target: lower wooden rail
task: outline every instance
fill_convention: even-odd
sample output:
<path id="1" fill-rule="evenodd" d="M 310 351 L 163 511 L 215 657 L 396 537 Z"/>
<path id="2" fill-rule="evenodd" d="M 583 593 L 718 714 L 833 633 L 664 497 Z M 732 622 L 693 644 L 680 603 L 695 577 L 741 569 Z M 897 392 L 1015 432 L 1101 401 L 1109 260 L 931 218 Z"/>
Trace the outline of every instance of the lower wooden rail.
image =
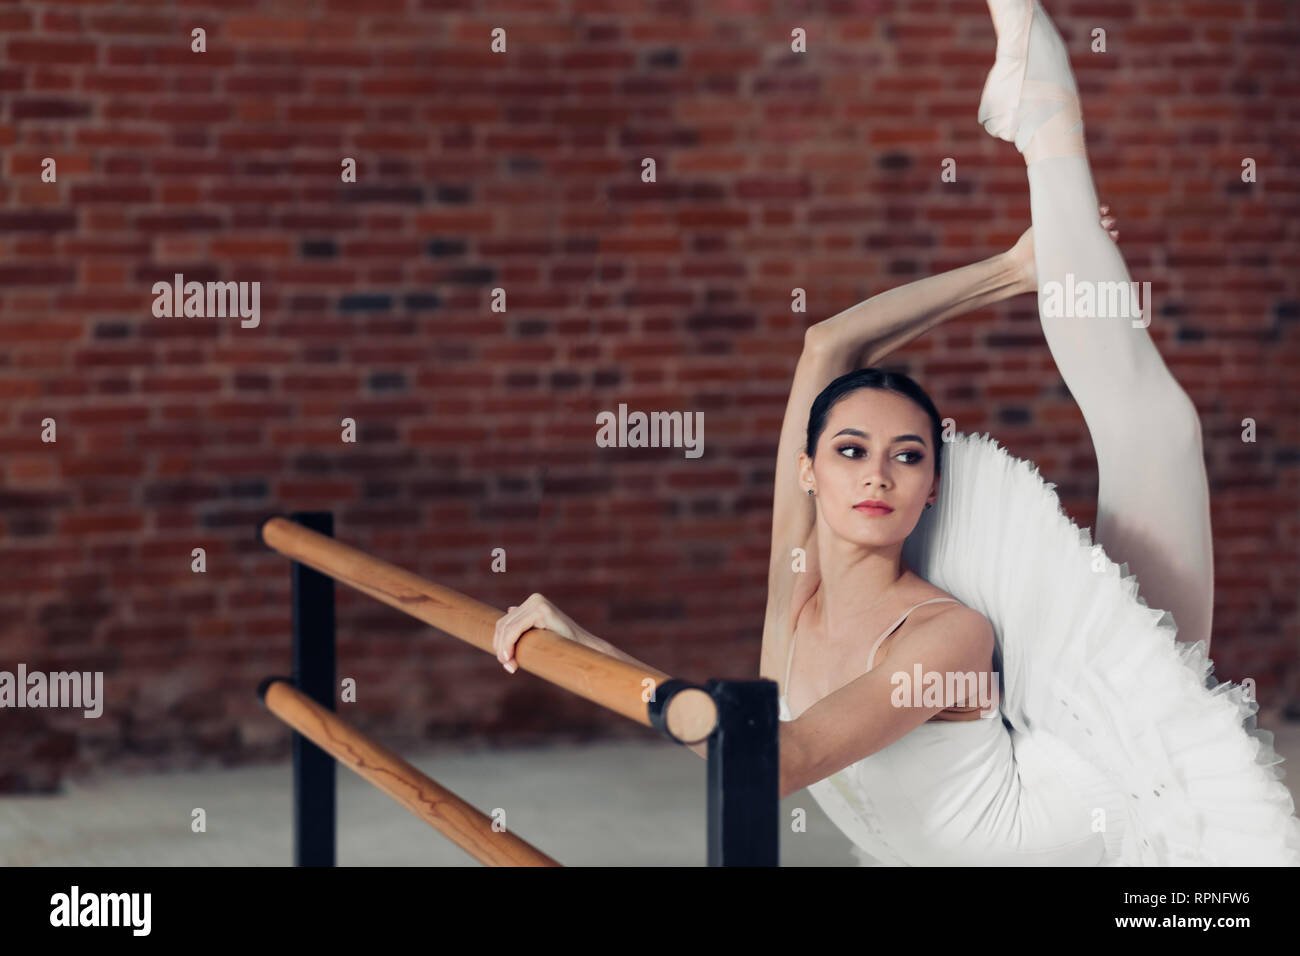
<path id="1" fill-rule="evenodd" d="M 490 818 L 427 776 L 393 752 L 374 741 L 296 689 L 287 679 L 272 677 L 262 682 L 257 691 L 267 708 L 281 720 L 431 826 L 483 864 L 505 866 L 558 866 L 562 865 L 509 831 L 494 831 Z"/>

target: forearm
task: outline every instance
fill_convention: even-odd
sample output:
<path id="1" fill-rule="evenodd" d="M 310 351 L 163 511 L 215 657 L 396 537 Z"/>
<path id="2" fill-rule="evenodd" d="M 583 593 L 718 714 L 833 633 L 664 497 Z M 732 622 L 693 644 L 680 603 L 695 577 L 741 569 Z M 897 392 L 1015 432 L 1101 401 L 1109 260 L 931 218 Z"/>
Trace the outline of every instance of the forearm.
<path id="1" fill-rule="evenodd" d="M 650 670 L 657 670 L 621 651 L 611 644 L 587 631 L 583 630 L 581 637 L 581 643 L 595 650 L 638 667 Z M 707 759 L 707 750 L 708 742 L 706 740 L 696 744 L 687 746 L 698 755 Z"/>
<path id="2" fill-rule="evenodd" d="M 874 365 L 888 354 L 950 318 L 1035 289 L 1018 265 L 1006 254 L 1000 254 L 970 265 L 903 285 L 872 297 L 809 328 L 810 340 L 817 342 L 819 347 L 850 356 L 855 367 Z"/>

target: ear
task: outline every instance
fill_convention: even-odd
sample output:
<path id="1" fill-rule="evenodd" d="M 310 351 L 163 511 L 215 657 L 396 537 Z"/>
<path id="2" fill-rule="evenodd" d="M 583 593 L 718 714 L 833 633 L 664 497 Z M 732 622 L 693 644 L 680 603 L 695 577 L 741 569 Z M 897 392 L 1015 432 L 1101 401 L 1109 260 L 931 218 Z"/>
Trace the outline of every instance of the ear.
<path id="1" fill-rule="evenodd" d="M 806 494 L 808 489 L 814 487 L 814 476 L 812 464 L 812 460 L 807 454 L 805 450 L 801 450 L 798 456 L 799 486 L 801 491 Z"/>

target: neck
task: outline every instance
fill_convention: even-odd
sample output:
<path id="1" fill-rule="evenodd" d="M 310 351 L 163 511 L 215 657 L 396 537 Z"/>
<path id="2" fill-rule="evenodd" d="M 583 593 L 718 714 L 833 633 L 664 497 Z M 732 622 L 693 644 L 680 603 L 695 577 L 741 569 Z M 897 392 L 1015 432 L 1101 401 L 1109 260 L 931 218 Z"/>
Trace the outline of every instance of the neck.
<path id="1" fill-rule="evenodd" d="M 830 636 L 854 632 L 864 613 L 881 603 L 886 591 L 895 585 L 906 573 L 901 560 L 902 542 L 883 548 L 866 548 L 833 535 L 828 528 L 823 528 L 818 541 L 818 556 L 821 584 L 816 596 L 820 616 Z"/>

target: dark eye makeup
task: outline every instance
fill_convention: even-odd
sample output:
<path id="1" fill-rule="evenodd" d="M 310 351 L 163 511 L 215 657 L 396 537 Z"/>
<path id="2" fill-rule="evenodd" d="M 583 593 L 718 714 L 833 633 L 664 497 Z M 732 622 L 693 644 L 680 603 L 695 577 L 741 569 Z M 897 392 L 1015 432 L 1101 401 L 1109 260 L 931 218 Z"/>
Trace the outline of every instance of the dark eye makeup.
<path id="1" fill-rule="evenodd" d="M 912 449 L 908 449 L 898 452 L 898 455 L 906 455 L 911 456 L 904 464 L 912 465 L 917 464 L 925 459 L 924 453 L 918 450 Z M 861 453 L 865 451 L 860 444 L 853 443 L 847 443 L 836 448 L 837 453 L 843 455 L 847 449 L 852 449 Z M 844 455 L 851 460 L 855 460 L 862 457 L 862 454 L 856 455 Z"/>

